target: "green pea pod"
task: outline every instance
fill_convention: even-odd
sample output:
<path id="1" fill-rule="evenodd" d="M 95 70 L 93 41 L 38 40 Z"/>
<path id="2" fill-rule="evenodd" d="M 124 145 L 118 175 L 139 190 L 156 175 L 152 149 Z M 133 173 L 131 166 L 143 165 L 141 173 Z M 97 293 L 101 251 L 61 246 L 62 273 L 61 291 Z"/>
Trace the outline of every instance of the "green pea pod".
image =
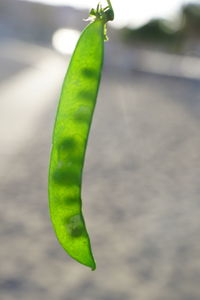
<path id="1" fill-rule="evenodd" d="M 67 73 L 65 77 L 63 85 L 55 122 L 49 172 L 49 200 L 50 214 L 54 229 L 59 242 L 69 255 L 76 260 L 94 270 L 96 267 L 91 248 L 89 236 L 86 227 L 82 212 L 81 189 L 82 173 L 88 136 L 95 106 L 101 75 L 103 61 L 104 47 L 105 31 L 106 22 L 114 18 L 112 7 L 110 1 L 108 1 L 108 7 L 103 9 L 99 4 L 96 10 L 92 9 L 90 15 L 93 20 L 85 29 L 82 33 L 76 47 L 70 62 Z"/>

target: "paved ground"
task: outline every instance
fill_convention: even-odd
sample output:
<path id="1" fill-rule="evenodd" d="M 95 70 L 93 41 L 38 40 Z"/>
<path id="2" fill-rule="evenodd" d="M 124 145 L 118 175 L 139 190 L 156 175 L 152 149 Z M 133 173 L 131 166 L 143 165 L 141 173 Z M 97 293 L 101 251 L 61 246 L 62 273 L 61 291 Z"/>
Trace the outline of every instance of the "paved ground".
<path id="1" fill-rule="evenodd" d="M 200 203 L 199 199 L 200 189 L 199 179 L 200 175 L 200 134 L 200 85 L 198 81 L 192 81 L 163 76 L 156 76 L 117 69 L 110 70 L 106 66 L 104 74 L 90 138 L 84 174 L 83 195 L 87 226 L 91 236 L 94 254 L 97 262 L 97 270 L 93 272 L 69 258 L 57 243 L 49 220 L 47 198 L 47 178 L 51 133 L 55 111 L 64 64 L 58 57 L 49 52 L 29 48 L 31 58 L 37 56 L 37 60 L 31 59 L 28 65 L 21 60 L 21 66 L 15 71 L 1 74 L 0 128 L 5 127 L 1 132 L 0 205 L 1 226 L 0 231 L 0 300 L 7 300 L 56 300 L 178 300 L 200 300 L 199 284 L 200 272 Z M 13 49 L 21 47 L 13 44 Z M 45 82 L 46 89 L 42 88 Z M 40 79 L 43 84 L 39 85 Z"/>

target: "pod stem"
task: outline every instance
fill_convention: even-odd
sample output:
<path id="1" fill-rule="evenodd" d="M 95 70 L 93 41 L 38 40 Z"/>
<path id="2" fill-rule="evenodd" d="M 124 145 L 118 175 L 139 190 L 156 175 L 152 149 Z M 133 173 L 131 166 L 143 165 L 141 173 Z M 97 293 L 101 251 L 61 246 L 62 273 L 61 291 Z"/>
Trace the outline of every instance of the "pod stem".
<path id="1" fill-rule="evenodd" d="M 107 19 L 106 22 L 111 21 L 114 19 L 114 11 L 110 0 L 107 0 L 108 5 L 109 6 L 105 8 L 105 13 L 107 18 L 105 19 Z"/>
<path id="2" fill-rule="evenodd" d="M 102 5 L 100 3 L 98 4 L 96 9 L 91 9 L 90 13 L 90 17 L 93 19 L 98 19 L 102 20 L 105 24 L 109 21 L 112 21 L 114 18 L 114 13 L 111 2 L 110 0 L 107 0 L 107 4 L 109 5 L 104 8 L 102 8 Z"/>
<path id="3" fill-rule="evenodd" d="M 114 18 L 114 13 L 112 5 L 110 0 L 107 0 L 109 9 L 112 11 L 113 15 Z"/>

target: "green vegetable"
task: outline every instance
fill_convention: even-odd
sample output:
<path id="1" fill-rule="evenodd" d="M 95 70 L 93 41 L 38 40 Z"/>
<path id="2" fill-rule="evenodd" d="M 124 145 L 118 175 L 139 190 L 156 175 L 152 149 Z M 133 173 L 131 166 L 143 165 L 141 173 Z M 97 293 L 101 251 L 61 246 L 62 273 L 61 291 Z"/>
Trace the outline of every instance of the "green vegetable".
<path id="1" fill-rule="evenodd" d="M 96 267 L 92 252 L 89 238 L 82 212 L 81 189 L 82 173 L 88 136 L 96 101 L 100 80 L 103 61 L 104 45 L 104 40 L 106 37 L 106 24 L 109 20 L 113 20 L 114 15 L 110 0 L 107 0 L 108 6 L 104 9 L 98 4 L 97 9 L 91 9 L 90 16 L 91 22 L 82 33 L 75 49 L 64 80 L 54 128 L 52 148 L 49 172 L 49 200 L 50 214 L 54 229 L 59 242 L 69 255 L 76 260 L 94 270 Z"/>

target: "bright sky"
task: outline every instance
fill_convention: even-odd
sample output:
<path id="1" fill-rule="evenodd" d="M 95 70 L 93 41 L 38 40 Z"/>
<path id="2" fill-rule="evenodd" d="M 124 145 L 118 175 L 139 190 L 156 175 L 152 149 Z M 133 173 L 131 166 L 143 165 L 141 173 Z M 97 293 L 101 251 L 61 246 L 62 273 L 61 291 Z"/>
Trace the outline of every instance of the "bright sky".
<path id="1" fill-rule="evenodd" d="M 115 19 L 113 25 L 121 27 L 121 26 L 128 25 L 133 26 L 137 26 L 141 25 L 151 19 L 156 17 L 173 18 L 178 11 L 181 5 L 191 2 L 191 0 L 112 0 L 112 4 L 115 12 Z M 93 7 L 95 8 L 99 0 L 26 0 L 28 1 L 45 3 L 53 5 L 70 5 L 76 7 L 83 8 L 87 8 L 89 9 Z M 103 0 L 101 1 L 104 5 L 107 1 Z M 196 2 L 200 3 L 198 2 L 200 1 L 196 0 Z"/>

